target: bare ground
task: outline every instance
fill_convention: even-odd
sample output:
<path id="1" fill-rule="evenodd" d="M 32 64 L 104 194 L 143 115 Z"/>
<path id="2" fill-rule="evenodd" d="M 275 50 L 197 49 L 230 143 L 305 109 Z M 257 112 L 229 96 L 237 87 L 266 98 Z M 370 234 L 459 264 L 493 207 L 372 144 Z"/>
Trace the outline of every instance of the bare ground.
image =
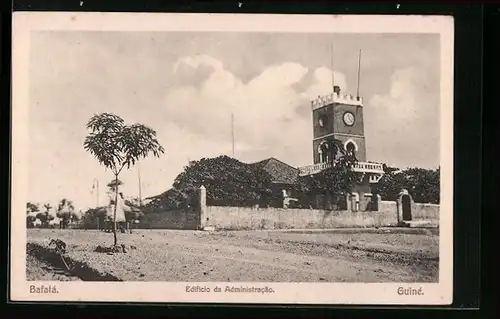
<path id="1" fill-rule="evenodd" d="M 27 254 L 26 259 L 26 277 L 28 281 L 81 281 L 80 277 L 74 276 L 67 272 L 62 269 L 52 266 L 38 259 L 31 255 Z"/>
<path id="2" fill-rule="evenodd" d="M 241 282 L 245 281 L 276 282 L 437 282 L 439 265 L 438 254 L 439 235 L 424 231 L 417 234 L 394 230 L 367 230 L 308 233 L 275 231 L 243 231 L 209 232 L 162 230 L 139 230 L 131 234 L 119 234 L 119 242 L 133 248 L 124 253 L 109 254 L 93 252 L 98 245 L 107 246 L 112 245 L 112 234 L 95 231 L 29 229 L 27 242 L 47 247 L 49 240 L 59 238 L 68 244 L 66 258 L 81 263 L 101 273 L 126 281 L 208 281 Z M 33 261 L 27 268 L 37 268 Z M 36 271 L 27 269 L 32 275 L 36 277 Z"/>

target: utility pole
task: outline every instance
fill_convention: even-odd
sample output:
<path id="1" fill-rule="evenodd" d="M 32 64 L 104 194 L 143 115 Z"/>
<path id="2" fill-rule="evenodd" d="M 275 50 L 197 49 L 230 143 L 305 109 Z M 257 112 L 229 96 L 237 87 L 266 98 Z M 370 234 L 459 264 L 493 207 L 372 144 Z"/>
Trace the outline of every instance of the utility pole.
<path id="1" fill-rule="evenodd" d="M 139 163 L 138 166 L 138 180 L 139 186 L 138 184 L 139 188 L 139 204 L 142 208 L 142 187 L 141 183 L 140 168 Z"/>
<path id="2" fill-rule="evenodd" d="M 99 207 L 99 181 L 96 179 L 94 179 L 93 182 L 93 188 L 92 186 L 93 190 L 95 187 L 96 191 L 96 208 Z"/>
<path id="3" fill-rule="evenodd" d="M 100 181 L 96 180 L 96 207 L 100 206 L 99 205 L 99 182 Z"/>
<path id="4" fill-rule="evenodd" d="M 99 205 L 99 181 L 95 178 L 93 181 L 93 190 L 95 187 L 96 191 L 96 210 L 98 209 Z M 97 230 L 100 230 L 100 225 L 99 218 L 97 218 L 96 221 Z"/>

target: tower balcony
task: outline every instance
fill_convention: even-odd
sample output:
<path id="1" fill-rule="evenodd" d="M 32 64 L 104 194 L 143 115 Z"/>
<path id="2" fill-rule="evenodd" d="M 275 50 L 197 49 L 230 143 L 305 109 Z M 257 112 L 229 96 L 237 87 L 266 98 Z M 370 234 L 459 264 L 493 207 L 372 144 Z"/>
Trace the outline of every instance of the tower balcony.
<path id="1" fill-rule="evenodd" d="M 383 164 L 376 163 L 362 162 L 358 162 L 353 166 L 353 171 L 357 173 L 369 174 L 370 183 L 377 183 L 384 174 L 385 173 L 383 169 Z M 325 162 L 304 166 L 298 168 L 299 172 L 299 176 L 303 176 L 312 175 L 320 172 L 330 167 L 332 163 Z"/>
<path id="2" fill-rule="evenodd" d="M 300 167 L 298 168 L 299 172 L 299 176 L 303 176 L 312 175 L 320 172 L 332 166 L 330 165 L 332 164 L 325 162 L 321 163 L 319 163 Z"/>
<path id="3" fill-rule="evenodd" d="M 363 106 L 363 100 L 361 97 L 357 97 L 347 94 L 343 94 L 339 92 L 337 93 L 332 93 L 327 95 L 321 96 L 311 101 L 312 110 L 314 110 L 333 103 Z"/>

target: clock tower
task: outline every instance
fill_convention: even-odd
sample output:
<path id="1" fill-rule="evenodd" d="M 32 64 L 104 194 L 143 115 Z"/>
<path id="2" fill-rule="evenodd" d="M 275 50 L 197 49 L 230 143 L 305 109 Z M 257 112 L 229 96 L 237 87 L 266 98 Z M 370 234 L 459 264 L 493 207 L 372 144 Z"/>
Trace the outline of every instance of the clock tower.
<path id="1" fill-rule="evenodd" d="M 364 129 L 363 102 L 362 98 L 342 93 L 339 86 L 334 86 L 333 93 L 319 97 L 311 102 L 313 123 L 313 164 L 305 166 L 299 168 L 299 176 L 313 175 L 329 168 L 335 155 L 333 145 L 334 140 L 340 141 L 346 151 L 354 153 L 357 161 L 352 170 L 357 174 L 357 182 L 351 194 L 347 195 L 346 201 L 348 210 L 359 211 L 378 210 L 378 197 L 372 193 L 372 186 L 377 183 L 384 174 L 383 165 L 378 163 L 367 162 L 366 146 Z"/>
<path id="2" fill-rule="evenodd" d="M 354 152 L 359 162 L 366 162 L 366 153 L 362 99 L 358 97 L 342 94 L 339 86 L 335 86 L 333 94 L 321 97 L 312 102 L 313 132 L 313 160 L 314 164 L 325 163 L 331 161 L 332 151 L 331 143 L 335 139 L 341 141 L 347 151 Z"/>

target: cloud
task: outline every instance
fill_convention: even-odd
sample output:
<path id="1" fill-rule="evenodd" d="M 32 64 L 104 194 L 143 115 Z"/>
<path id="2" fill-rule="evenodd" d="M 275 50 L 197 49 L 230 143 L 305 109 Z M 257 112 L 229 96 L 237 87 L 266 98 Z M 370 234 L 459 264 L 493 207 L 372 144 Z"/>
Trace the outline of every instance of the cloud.
<path id="1" fill-rule="evenodd" d="M 435 94 L 435 90 L 429 90 L 429 85 L 423 71 L 414 67 L 395 70 L 391 77 L 390 85 L 387 93 L 372 95 L 369 105 L 365 105 L 366 130 L 365 134 L 370 141 L 368 152 L 378 159 L 390 164 L 402 167 L 425 165 L 432 168 L 434 163 L 439 162 L 439 129 L 428 130 L 430 126 L 439 128 L 440 122 L 439 98 L 439 93 Z"/>
<path id="2" fill-rule="evenodd" d="M 301 159 L 292 160 L 297 165 L 309 164 L 309 152 L 311 140 L 310 99 L 331 92 L 331 70 L 324 68 L 311 70 L 297 63 L 287 62 L 269 66 L 246 83 L 236 75 L 225 69 L 223 63 L 212 57 L 204 55 L 183 57 L 174 64 L 171 77 L 184 79 L 172 87 L 167 93 L 165 99 L 165 110 L 171 120 L 181 129 L 194 134 L 206 141 L 226 144 L 231 142 L 231 113 L 235 114 L 234 128 L 238 154 L 245 155 L 247 151 L 258 151 L 260 155 L 273 156 L 281 156 L 286 161 L 287 154 L 296 154 L 300 152 L 306 155 Z M 345 88 L 345 75 L 336 72 L 335 77 L 338 84 Z"/>
<path id="3" fill-rule="evenodd" d="M 422 114 L 421 110 L 423 106 L 418 103 L 420 92 L 425 90 L 425 74 L 419 69 L 409 67 L 411 68 L 399 69 L 392 74 L 391 79 L 390 89 L 388 93 L 383 95 L 374 95 L 371 100 L 371 105 L 379 110 L 378 111 L 390 114 L 392 118 L 403 120 L 415 120 Z"/>

